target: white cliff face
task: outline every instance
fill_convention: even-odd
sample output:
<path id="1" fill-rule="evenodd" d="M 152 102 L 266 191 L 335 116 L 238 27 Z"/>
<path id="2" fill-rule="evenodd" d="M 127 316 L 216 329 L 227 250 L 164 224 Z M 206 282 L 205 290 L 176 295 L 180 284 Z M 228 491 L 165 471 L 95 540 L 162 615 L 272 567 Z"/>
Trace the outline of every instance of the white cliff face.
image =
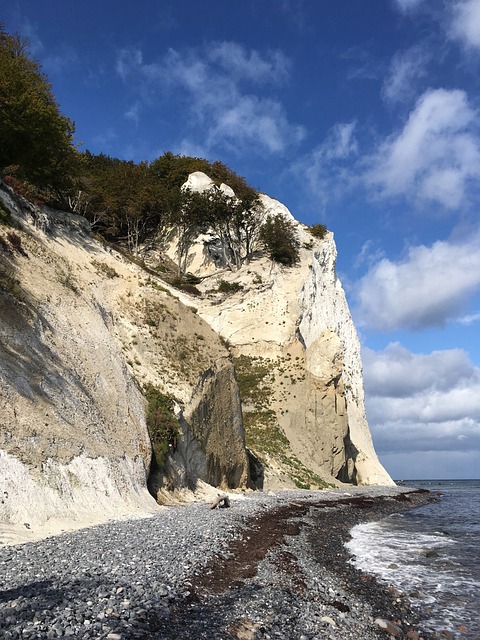
<path id="1" fill-rule="evenodd" d="M 302 288 L 300 295 L 300 314 L 299 331 L 308 351 L 318 338 L 327 331 L 334 331 L 342 343 L 343 355 L 342 377 L 345 389 L 350 441 L 356 450 L 355 465 L 358 484 L 392 484 L 390 478 L 378 461 L 373 445 L 365 413 L 362 363 L 358 335 L 352 320 L 345 294 L 336 273 L 335 265 L 337 252 L 332 233 L 328 235 L 324 241 L 312 253 L 310 273 Z"/>
<path id="2" fill-rule="evenodd" d="M 359 341 L 342 286 L 335 272 L 336 250 L 332 232 L 321 240 L 312 237 L 305 226 L 297 222 L 285 205 L 262 194 L 265 215 L 283 216 L 295 225 L 301 245 L 299 265 L 285 268 L 265 258 L 255 258 L 236 272 L 215 269 L 200 238 L 191 253 L 202 256 L 202 262 L 191 260 L 191 272 L 208 276 L 199 287 L 206 295 L 195 302 L 200 316 L 230 344 L 234 353 L 267 360 L 276 380 L 272 384 L 271 406 L 275 411 L 278 422 L 289 441 L 293 452 L 307 467 L 325 476 L 359 484 L 394 484 L 378 460 L 374 449 L 365 414 L 362 366 Z M 211 188 L 211 181 L 197 172 L 189 177 L 188 187 L 202 191 Z M 215 288 L 221 280 L 237 283 L 241 289 L 232 295 L 215 294 Z"/>
<path id="3" fill-rule="evenodd" d="M 247 484 L 248 468 L 238 390 L 228 351 L 214 332 L 193 310 L 186 307 L 139 267 L 91 238 L 87 221 L 77 216 L 19 206 L 0 185 L 0 199 L 14 214 L 21 228 L 14 230 L 21 242 L 22 253 L 9 248 L 7 227 L 0 226 L 0 543 L 30 539 L 53 532 L 52 522 L 61 529 L 102 522 L 109 519 L 153 513 L 160 508 L 151 494 L 164 485 L 170 488 L 192 488 L 200 481 L 232 488 Z M 163 394 L 174 396 L 182 412 L 178 447 L 161 482 L 151 483 L 152 448 L 146 422 L 146 402 L 140 387 L 149 382 Z"/>

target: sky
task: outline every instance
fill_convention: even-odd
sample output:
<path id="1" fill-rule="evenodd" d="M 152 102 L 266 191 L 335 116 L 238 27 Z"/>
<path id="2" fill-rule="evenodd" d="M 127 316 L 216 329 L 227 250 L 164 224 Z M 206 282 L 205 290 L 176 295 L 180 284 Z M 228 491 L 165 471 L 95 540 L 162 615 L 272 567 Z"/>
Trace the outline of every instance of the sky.
<path id="1" fill-rule="evenodd" d="M 378 456 L 393 478 L 480 478 L 480 254 L 480 0 L 166 0 L 81 0 L 0 0 L 0 20 L 9 32 L 17 31 L 30 39 L 30 50 L 48 75 L 62 112 L 76 122 L 76 139 L 83 149 L 135 161 L 152 160 L 167 151 L 222 161 L 245 178 L 253 187 L 283 202 L 302 223 L 324 223 L 334 233 L 338 251 L 337 267 L 362 344 L 367 415 Z"/>

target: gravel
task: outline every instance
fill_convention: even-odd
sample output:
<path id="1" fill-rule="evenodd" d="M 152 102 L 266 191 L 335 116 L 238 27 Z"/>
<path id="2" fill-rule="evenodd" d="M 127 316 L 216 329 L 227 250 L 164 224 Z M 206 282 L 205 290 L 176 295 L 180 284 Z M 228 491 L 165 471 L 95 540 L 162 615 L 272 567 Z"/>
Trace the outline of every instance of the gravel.
<path id="1" fill-rule="evenodd" d="M 374 621 L 377 616 L 393 621 L 414 639 L 417 620 L 404 597 L 380 587 L 370 576 L 362 576 L 350 565 L 343 544 L 351 527 L 357 522 L 407 508 L 427 499 L 424 494 L 410 493 L 404 488 L 376 488 L 316 492 L 298 491 L 232 496 L 230 509 L 211 510 L 204 502 L 170 507 L 150 518 L 113 522 L 27 544 L 0 548 L 0 635 L 2 639 L 108 638 L 114 640 L 137 638 L 166 639 L 224 639 L 253 640 L 259 638 L 307 640 L 360 638 L 367 640 L 390 637 Z"/>

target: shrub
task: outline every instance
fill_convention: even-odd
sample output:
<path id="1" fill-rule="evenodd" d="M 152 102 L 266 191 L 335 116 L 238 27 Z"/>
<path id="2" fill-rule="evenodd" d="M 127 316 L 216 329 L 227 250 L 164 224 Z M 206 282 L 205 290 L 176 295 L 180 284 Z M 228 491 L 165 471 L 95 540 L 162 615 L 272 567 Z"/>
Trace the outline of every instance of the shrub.
<path id="1" fill-rule="evenodd" d="M 191 284 L 187 283 L 183 283 L 179 285 L 179 288 L 183 291 L 191 295 L 197 296 L 201 296 L 201 293 L 198 288 Z"/>
<path id="2" fill-rule="evenodd" d="M 299 249 L 300 245 L 297 236 L 294 224 L 281 216 L 268 216 L 260 231 L 260 239 L 268 251 L 271 259 L 284 265 L 288 266 L 292 266 L 299 261 Z"/>
<path id="3" fill-rule="evenodd" d="M 9 232 L 8 234 L 7 232 L 7 238 L 10 243 L 10 244 L 14 250 L 20 253 L 23 253 L 22 243 L 22 239 L 21 238 L 17 233 L 13 232 Z"/>
<path id="4" fill-rule="evenodd" d="M 174 413 L 174 407 L 175 401 L 173 397 L 163 393 L 156 387 L 150 383 L 144 384 L 144 395 L 148 403 L 146 419 L 155 460 L 160 469 L 163 465 L 169 452 L 175 450 L 178 438 L 180 434 L 179 425 L 178 421 Z"/>
<path id="5" fill-rule="evenodd" d="M 0 224 L 5 225 L 9 225 L 11 222 L 11 218 L 10 213 L 3 204 L 0 199 Z"/>
<path id="6" fill-rule="evenodd" d="M 327 232 L 327 228 L 325 225 L 321 224 L 315 224 L 308 228 L 309 233 L 315 237 L 315 238 L 322 239 L 324 238 Z"/>
<path id="7" fill-rule="evenodd" d="M 241 291 L 243 287 L 240 283 L 236 282 L 230 282 L 223 280 L 221 280 L 218 287 L 217 291 L 223 293 L 229 294 L 234 293 Z"/>

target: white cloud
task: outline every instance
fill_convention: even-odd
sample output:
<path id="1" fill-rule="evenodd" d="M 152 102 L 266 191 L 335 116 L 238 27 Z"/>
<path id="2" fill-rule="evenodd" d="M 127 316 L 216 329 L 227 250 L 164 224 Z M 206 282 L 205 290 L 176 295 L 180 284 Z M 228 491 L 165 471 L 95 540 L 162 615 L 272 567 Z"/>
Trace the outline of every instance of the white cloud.
<path id="1" fill-rule="evenodd" d="M 458 40 L 467 48 L 472 48 L 476 49 L 480 48 L 480 0 L 463 0 L 454 4 L 452 8 L 452 18 L 450 26 L 449 35 L 454 39 Z"/>
<path id="2" fill-rule="evenodd" d="M 468 326 L 477 322 L 480 321 L 480 312 L 472 314 L 468 314 L 458 319 L 458 321 L 460 324 Z"/>
<path id="3" fill-rule="evenodd" d="M 115 68 L 119 76 L 124 80 L 142 64 L 143 57 L 141 50 L 137 48 L 127 48 L 122 50 L 118 53 Z"/>
<path id="4" fill-rule="evenodd" d="M 477 129 L 478 114 L 469 104 L 465 91 L 437 89 L 426 91 L 417 102 L 402 131 L 383 142 L 374 155 L 367 159 L 368 170 L 364 174 L 365 183 L 381 197 L 405 196 L 419 203 L 435 202 L 447 208 L 457 208 L 466 202 L 470 182 L 480 180 L 480 140 Z"/>
<path id="5" fill-rule="evenodd" d="M 136 125 L 139 122 L 140 104 L 137 100 L 125 113 L 124 115 L 126 119 L 133 121 Z"/>
<path id="6" fill-rule="evenodd" d="M 313 195 L 318 203 L 319 200 L 325 208 L 328 199 L 334 199 L 339 195 L 344 195 L 346 187 L 353 179 L 349 163 L 352 159 L 356 161 L 358 150 L 358 143 L 356 137 L 356 122 L 338 123 L 327 133 L 324 141 L 309 154 L 296 161 L 292 166 L 292 171 L 301 183 L 307 183 L 309 190 Z"/>
<path id="7" fill-rule="evenodd" d="M 258 98 L 254 96 L 242 96 L 232 105 L 223 109 L 218 115 L 215 123 L 210 128 L 208 139 L 209 146 L 215 147 L 223 144 L 234 148 L 239 146 L 251 148 L 255 146 L 263 148 L 272 153 L 281 152 L 286 146 L 299 141 L 304 137 L 303 128 L 290 125 L 287 120 L 284 110 L 280 104 L 272 100 Z"/>
<path id="8" fill-rule="evenodd" d="M 430 59 L 430 54 L 422 47 L 417 45 L 394 55 L 390 65 L 388 77 L 385 79 L 382 92 L 384 98 L 389 102 L 403 102 L 411 97 L 414 87 L 416 81 L 421 78 L 427 76 L 426 66 Z"/>
<path id="9" fill-rule="evenodd" d="M 394 3 L 397 7 L 402 13 L 407 13 L 417 8 L 422 4 L 423 0 L 394 0 Z"/>
<path id="10" fill-rule="evenodd" d="M 365 264 L 371 266 L 375 264 L 384 258 L 385 253 L 383 249 L 376 247 L 373 240 L 369 239 L 363 244 L 359 253 L 356 257 L 354 261 L 354 266 L 358 268 Z"/>
<path id="11" fill-rule="evenodd" d="M 118 55 L 116 67 L 117 72 L 126 83 L 133 83 L 143 103 L 152 105 L 167 92 L 180 91 L 187 99 L 182 102 L 186 110 L 185 120 L 189 121 L 190 129 L 197 128 L 197 141 L 191 140 L 191 145 L 204 147 L 207 151 L 226 147 L 233 151 L 254 150 L 260 153 L 279 153 L 304 138 L 304 128 L 290 123 L 281 103 L 269 94 L 268 99 L 262 95 L 262 87 L 269 84 L 278 85 L 287 81 L 290 70 L 290 60 L 280 51 L 269 51 L 263 54 L 255 50 L 248 50 L 234 42 L 213 43 L 201 49 L 182 51 L 171 49 L 158 61 L 146 63 L 141 52 L 137 49 L 122 50 Z M 255 90 L 247 91 L 246 85 L 252 85 Z"/>
<path id="12" fill-rule="evenodd" d="M 364 380 L 366 391 L 374 396 L 407 398 L 417 393 L 422 393 L 427 389 L 433 388 L 442 393 L 451 389 L 462 381 L 471 379 L 475 373 L 475 369 L 471 363 L 466 352 L 461 349 L 454 349 L 442 351 L 435 351 L 427 355 L 421 354 L 415 354 L 403 347 L 397 342 L 389 344 L 382 352 L 376 352 L 366 348 L 363 355 L 365 370 Z"/>
<path id="13" fill-rule="evenodd" d="M 480 289 L 480 233 L 478 232 L 461 242 L 450 242 L 438 241 L 430 247 L 418 246 L 410 248 L 405 259 L 397 263 L 384 259 L 377 263 L 360 281 L 357 287 L 357 297 L 358 305 L 356 312 L 363 326 L 383 330 L 410 329 L 417 330 L 434 326 L 443 326 L 448 320 L 460 320 L 470 297 Z"/>
<path id="14" fill-rule="evenodd" d="M 450 452 L 452 456 L 456 453 L 480 452 L 480 369 L 472 364 L 467 354 L 459 349 L 436 351 L 429 354 L 413 354 L 396 342 L 379 353 L 365 348 L 363 353 L 367 415 L 377 451 L 381 455 L 401 456 L 405 454 L 414 456 L 421 452 Z M 405 477 L 405 474 L 395 473 L 396 477 Z M 434 477 L 442 477 L 440 472 Z"/>
<path id="15" fill-rule="evenodd" d="M 210 46 L 208 53 L 208 59 L 217 64 L 229 74 L 239 79 L 245 79 L 260 83 L 282 84 L 290 77 L 291 61 L 280 51 L 270 51 L 267 55 L 263 56 L 255 50 L 248 50 L 234 42 L 222 42 Z"/>

